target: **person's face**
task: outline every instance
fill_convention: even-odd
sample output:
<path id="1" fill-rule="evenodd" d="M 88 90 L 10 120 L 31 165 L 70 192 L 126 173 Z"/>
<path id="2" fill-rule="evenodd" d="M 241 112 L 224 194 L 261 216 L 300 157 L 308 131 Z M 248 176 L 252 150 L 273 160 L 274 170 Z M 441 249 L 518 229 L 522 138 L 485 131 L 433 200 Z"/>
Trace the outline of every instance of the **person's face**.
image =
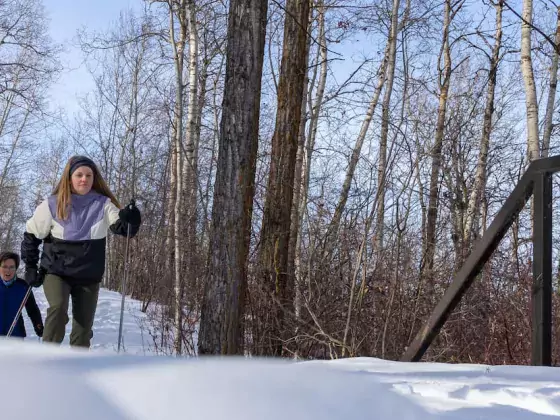
<path id="1" fill-rule="evenodd" d="M 94 178 L 93 170 L 87 166 L 81 166 L 76 169 L 71 176 L 71 180 L 72 192 L 82 195 L 89 193 L 92 187 Z"/>
<path id="2" fill-rule="evenodd" d="M 16 264 L 14 260 L 12 259 L 8 259 L 0 263 L 0 277 L 5 281 L 9 281 L 13 279 L 15 274 L 16 268 Z"/>

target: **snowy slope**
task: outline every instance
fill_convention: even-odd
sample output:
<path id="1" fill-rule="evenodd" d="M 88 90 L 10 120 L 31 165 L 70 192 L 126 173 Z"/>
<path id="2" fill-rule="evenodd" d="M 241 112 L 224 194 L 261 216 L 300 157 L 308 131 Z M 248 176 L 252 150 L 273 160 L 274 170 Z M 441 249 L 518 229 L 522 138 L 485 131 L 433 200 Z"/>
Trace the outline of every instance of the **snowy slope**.
<path id="1" fill-rule="evenodd" d="M 39 343 L 36 337 L 30 336 L 25 342 L 0 339 L 0 419 L 42 420 L 107 419 L 242 419 L 246 420 L 275 419 L 389 419 L 412 420 L 444 419 L 455 420 L 488 419 L 550 419 L 560 416 L 560 374 L 557 368 L 547 368 L 390 362 L 369 358 L 356 358 L 325 362 L 321 361 L 297 363 L 288 361 L 230 358 L 177 358 L 149 355 L 146 337 L 140 330 L 143 316 L 136 301 L 128 301 L 125 328 L 128 354 L 115 354 L 118 329 L 120 298 L 115 292 L 101 291 L 94 343 L 96 351 L 81 351 Z M 35 294 L 44 313 L 47 307 L 40 288 Z"/>
<path id="2" fill-rule="evenodd" d="M 121 302 L 121 294 L 101 288 L 94 324 L 94 336 L 92 340 L 92 350 L 113 350 L 117 352 Z M 140 302 L 126 297 L 125 302 L 125 308 L 123 322 L 123 332 L 124 352 L 132 354 L 148 354 L 152 352 L 151 339 L 145 329 L 146 321 L 146 315 L 140 311 L 141 306 Z M 48 306 L 42 287 L 32 290 L 42 314 L 44 323 Z M 24 316 L 28 340 L 38 341 L 38 337 L 34 333 L 31 323 L 24 310 Z M 67 334 L 62 344 L 68 346 L 72 322 L 72 305 L 70 301 L 69 314 L 70 320 L 66 327 Z"/>

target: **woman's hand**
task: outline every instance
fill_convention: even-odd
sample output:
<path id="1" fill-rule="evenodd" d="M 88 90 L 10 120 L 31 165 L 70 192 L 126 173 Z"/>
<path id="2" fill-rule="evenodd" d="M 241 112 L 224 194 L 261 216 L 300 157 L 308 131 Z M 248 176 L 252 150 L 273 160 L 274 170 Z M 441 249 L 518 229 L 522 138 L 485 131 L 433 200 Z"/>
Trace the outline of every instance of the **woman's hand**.
<path id="1" fill-rule="evenodd" d="M 126 207 L 119 211 L 119 218 L 124 222 L 134 226 L 139 226 L 141 223 L 141 215 L 139 210 L 136 206 L 134 200 L 131 201 Z"/>

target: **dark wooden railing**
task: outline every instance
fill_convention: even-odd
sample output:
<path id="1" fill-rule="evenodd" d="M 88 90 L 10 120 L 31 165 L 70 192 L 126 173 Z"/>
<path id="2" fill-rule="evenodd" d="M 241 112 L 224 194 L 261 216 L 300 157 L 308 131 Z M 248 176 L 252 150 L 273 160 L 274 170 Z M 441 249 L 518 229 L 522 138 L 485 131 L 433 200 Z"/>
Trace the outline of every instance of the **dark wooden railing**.
<path id="1" fill-rule="evenodd" d="M 420 330 L 401 358 L 402 361 L 419 361 L 439 332 L 452 312 L 501 241 L 507 231 L 532 195 L 534 196 L 533 241 L 533 277 L 532 300 L 532 365 L 551 366 L 552 304 L 552 175 L 560 170 L 560 155 L 537 160 L 531 163 L 483 236 L 475 244 L 471 253 L 425 324 Z"/>

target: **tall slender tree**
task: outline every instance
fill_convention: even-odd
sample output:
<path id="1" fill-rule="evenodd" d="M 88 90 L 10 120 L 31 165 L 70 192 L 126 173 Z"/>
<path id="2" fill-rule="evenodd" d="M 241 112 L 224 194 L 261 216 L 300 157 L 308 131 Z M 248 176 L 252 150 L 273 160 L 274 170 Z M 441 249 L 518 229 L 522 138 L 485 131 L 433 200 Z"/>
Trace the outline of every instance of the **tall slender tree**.
<path id="1" fill-rule="evenodd" d="M 236 354 L 242 351 L 242 330 L 241 326 L 247 282 L 247 258 L 249 248 L 259 127 L 261 83 L 268 2 L 264 0 L 232 0 L 230 4 L 227 37 L 225 88 L 223 98 L 219 140 L 219 153 L 212 212 L 212 222 L 208 260 L 208 271 L 203 298 L 198 346 L 199 354 Z"/>

